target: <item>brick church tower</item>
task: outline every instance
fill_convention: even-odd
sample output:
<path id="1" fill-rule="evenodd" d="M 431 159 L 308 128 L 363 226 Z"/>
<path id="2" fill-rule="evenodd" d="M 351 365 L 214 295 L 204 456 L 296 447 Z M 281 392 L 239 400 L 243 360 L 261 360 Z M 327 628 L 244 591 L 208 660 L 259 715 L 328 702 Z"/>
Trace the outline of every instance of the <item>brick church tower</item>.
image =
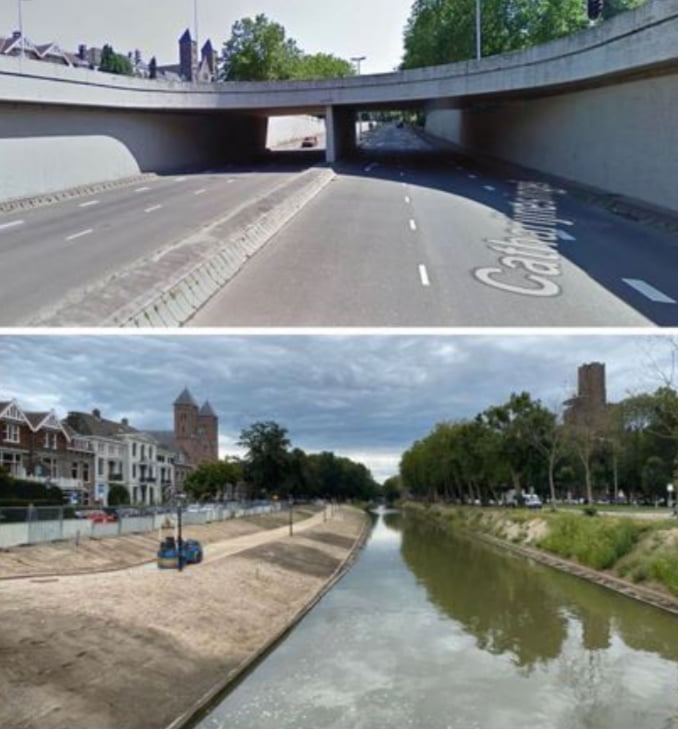
<path id="1" fill-rule="evenodd" d="M 194 465 L 207 461 L 213 461 L 218 460 L 218 418 L 208 401 L 200 409 L 187 387 L 179 396 L 174 403 L 174 435 L 177 446 L 183 450 Z"/>

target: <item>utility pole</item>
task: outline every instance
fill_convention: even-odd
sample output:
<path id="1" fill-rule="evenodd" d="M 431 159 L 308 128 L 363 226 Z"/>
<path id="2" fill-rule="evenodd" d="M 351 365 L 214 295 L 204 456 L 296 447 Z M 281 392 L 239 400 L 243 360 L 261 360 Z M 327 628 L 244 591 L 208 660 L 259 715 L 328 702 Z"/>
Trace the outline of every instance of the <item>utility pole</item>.
<path id="1" fill-rule="evenodd" d="M 27 0 L 17 0 L 18 12 L 19 25 L 19 29 L 21 40 L 20 59 L 19 63 L 20 69 L 20 73 L 23 73 L 23 64 L 25 53 L 25 43 L 23 23 L 23 3 Z"/>
<path id="2" fill-rule="evenodd" d="M 366 56 L 362 56 L 360 57 L 352 57 L 350 60 L 354 63 L 355 67 L 356 65 L 357 75 L 361 75 L 361 66 L 362 62 L 366 60 L 368 58 Z"/>
<path id="3" fill-rule="evenodd" d="M 476 9 L 475 13 L 476 19 L 476 57 L 479 61 L 482 57 L 482 15 L 481 0 L 476 0 Z"/>
<path id="4" fill-rule="evenodd" d="M 196 46 L 198 57 L 200 52 L 199 37 L 199 27 L 198 4 L 198 0 L 194 0 L 194 17 L 195 39 Z"/>

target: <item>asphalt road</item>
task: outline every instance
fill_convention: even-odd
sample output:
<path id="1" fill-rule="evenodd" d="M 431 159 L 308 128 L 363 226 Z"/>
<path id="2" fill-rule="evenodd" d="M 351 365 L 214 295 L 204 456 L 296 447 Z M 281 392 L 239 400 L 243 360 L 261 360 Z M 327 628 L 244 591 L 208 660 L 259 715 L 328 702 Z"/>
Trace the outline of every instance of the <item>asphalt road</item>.
<path id="1" fill-rule="evenodd" d="M 149 254 L 182 239 L 237 206 L 271 189 L 304 168 L 304 163 L 262 165 L 255 170 L 236 170 L 154 178 L 138 184 L 16 213 L 0 216 L 0 326 L 13 326 L 45 308 Z"/>
<path id="2" fill-rule="evenodd" d="M 339 176 L 287 226 L 190 322 L 189 326 L 306 327 L 421 327 L 510 326 L 521 327 L 598 326 L 640 327 L 678 325 L 678 280 L 674 274 L 678 257 L 678 237 L 629 220 L 580 201 L 561 190 L 532 186 L 539 179 L 513 179 L 452 155 L 437 153 L 409 130 L 388 126 L 367 138 L 364 159 L 341 167 Z M 544 189 L 555 210 L 548 229 L 556 242 L 549 245 L 521 238 L 522 248 L 509 249 L 516 237 L 517 203 L 530 204 Z"/>

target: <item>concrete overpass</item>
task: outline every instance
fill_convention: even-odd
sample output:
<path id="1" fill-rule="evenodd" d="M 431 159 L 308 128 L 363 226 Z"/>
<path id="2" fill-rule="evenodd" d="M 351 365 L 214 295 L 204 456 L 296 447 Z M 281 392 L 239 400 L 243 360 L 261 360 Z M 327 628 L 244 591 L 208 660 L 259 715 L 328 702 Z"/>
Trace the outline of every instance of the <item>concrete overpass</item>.
<path id="1" fill-rule="evenodd" d="M 474 151 L 480 151 L 583 183 L 678 211 L 678 189 L 674 178 L 678 155 L 678 0 L 656 0 L 582 33 L 524 51 L 474 61 L 410 71 L 329 81 L 197 85 L 140 80 L 63 67 L 9 58 L 0 58 L 0 200 L 145 171 L 163 172 L 191 166 L 211 166 L 264 148 L 268 116 L 300 113 L 327 116 L 327 159 L 331 164 L 349 153 L 355 141 L 354 118 L 358 110 L 413 108 L 426 110 L 428 130 Z"/>

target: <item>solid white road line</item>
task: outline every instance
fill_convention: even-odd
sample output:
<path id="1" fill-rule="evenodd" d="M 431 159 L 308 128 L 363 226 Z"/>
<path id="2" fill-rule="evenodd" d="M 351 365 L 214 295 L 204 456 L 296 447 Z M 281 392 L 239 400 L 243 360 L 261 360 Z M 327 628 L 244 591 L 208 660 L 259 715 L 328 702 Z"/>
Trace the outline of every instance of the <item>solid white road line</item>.
<path id="1" fill-rule="evenodd" d="M 676 301 L 654 287 L 644 281 L 635 279 L 621 279 L 628 285 L 651 300 L 658 303 L 676 304 Z"/>
<path id="2" fill-rule="evenodd" d="M 425 265 L 421 264 L 419 267 L 419 273 L 422 285 L 425 287 L 430 287 L 430 281 L 427 270 Z"/>
<path id="3" fill-rule="evenodd" d="M 186 177 L 177 177 L 179 178 L 175 178 L 174 182 L 178 183 L 183 182 L 186 180 Z"/>
<path id="4" fill-rule="evenodd" d="M 469 174 L 468 177 L 473 180 L 477 179 L 477 175 L 473 174 Z"/>
<path id="5" fill-rule="evenodd" d="M 0 230 L 4 230 L 16 227 L 23 225 L 25 221 L 21 220 L 17 220 L 8 223 L 2 224 L 0 224 Z"/>
<path id="6" fill-rule="evenodd" d="M 417 230 L 417 227 L 416 222 L 414 219 L 410 219 L 409 223 L 410 227 L 410 228 L 413 232 Z"/>
<path id="7" fill-rule="evenodd" d="M 95 206 L 99 204 L 99 200 L 96 200 L 87 202 L 79 204 L 79 207 L 84 208 Z"/>
<path id="8" fill-rule="evenodd" d="M 227 179 L 227 184 L 233 184 L 235 181 L 235 179 L 229 179 L 228 181 Z"/>
<path id="9" fill-rule="evenodd" d="M 150 187 L 141 187 L 134 190 L 136 191 L 134 192 L 139 193 L 144 192 L 150 190 Z"/>
<path id="10" fill-rule="evenodd" d="M 193 194 L 197 196 L 206 193 L 206 189 L 201 189 L 197 191 Z"/>
<path id="11" fill-rule="evenodd" d="M 575 237 L 568 233 L 562 230 L 557 230 L 557 235 L 560 240 L 567 241 L 576 241 L 576 237 Z"/>
<path id="12" fill-rule="evenodd" d="M 162 208 L 164 206 L 162 205 L 155 205 L 144 210 L 145 213 L 149 213 L 154 212 Z"/>
<path id="13" fill-rule="evenodd" d="M 78 239 L 91 234 L 94 232 L 93 229 L 88 229 L 75 234 L 74 234 L 64 239 L 68 242 Z"/>
<path id="14" fill-rule="evenodd" d="M 487 186 L 484 186 L 484 189 L 491 192 L 493 192 L 497 189 L 494 187 L 489 185 L 485 185 Z"/>

